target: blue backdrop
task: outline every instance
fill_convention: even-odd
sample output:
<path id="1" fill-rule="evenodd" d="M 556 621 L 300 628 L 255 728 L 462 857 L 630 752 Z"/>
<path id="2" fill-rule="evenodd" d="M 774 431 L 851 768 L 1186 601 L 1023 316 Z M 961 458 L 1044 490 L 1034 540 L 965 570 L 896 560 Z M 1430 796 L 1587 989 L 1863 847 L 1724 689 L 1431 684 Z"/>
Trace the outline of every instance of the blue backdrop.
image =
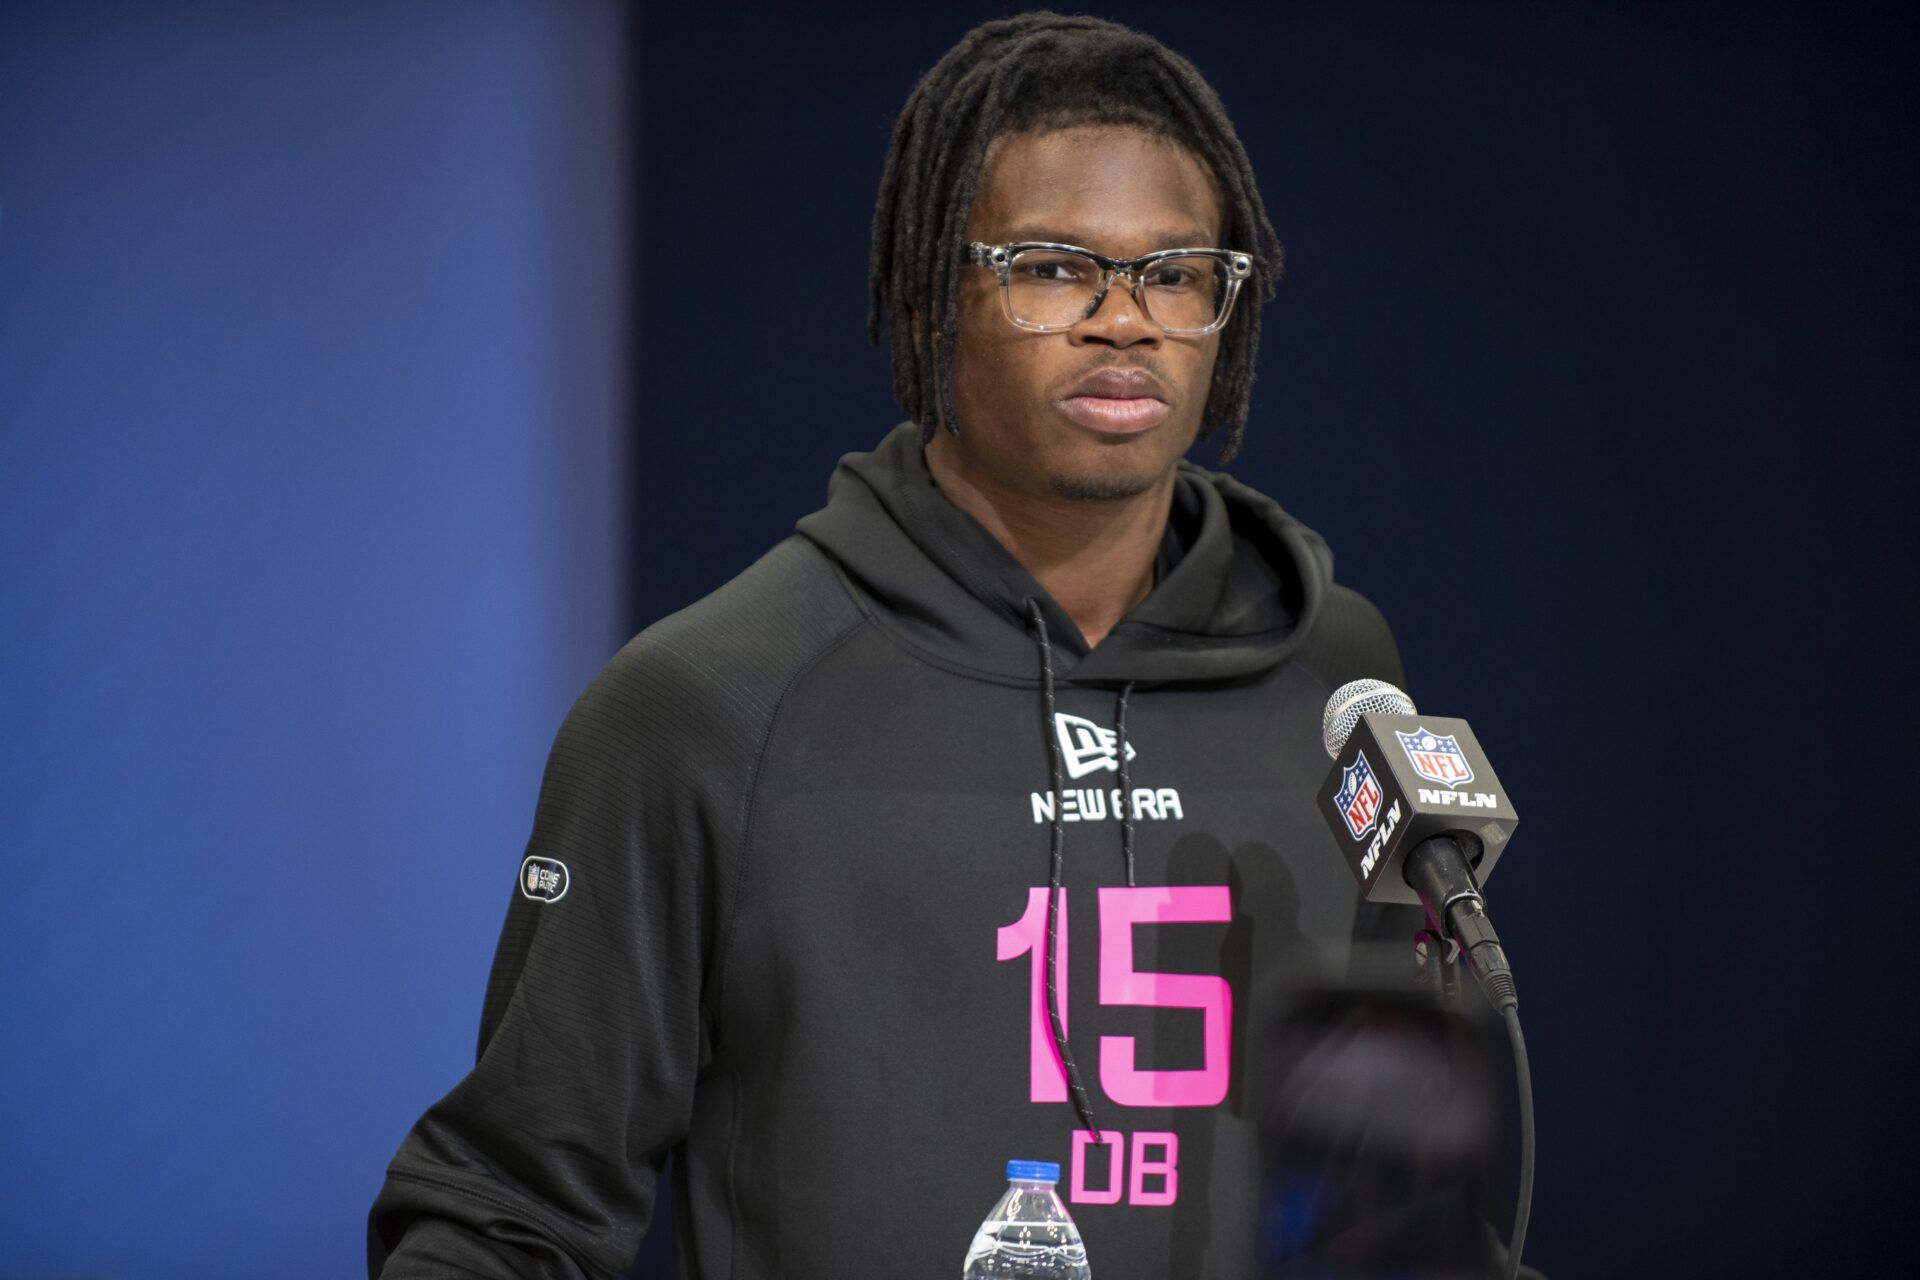
<path id="1" fill-rule="evenodd" d="M 616 5 L 128 3 L 8 5 L 0 16 L 0 796 L 0 1274 L 342 1276 L 359 1264 L 364 1212 L 405 1126 L 469 1064 L 486 968 L 550 738 L 569 700 L 627 632 L 717 586 L 819 504 L 832 463 L 894 422 L 883 356 L 863 346 L 867 223 L 890 122 L 917 75 L 991 6 L 648 6 L 636 31 Z M 1896 869 L 1904 667 L 1916 614 L 1906 558 L 1920 401 L 1914 21 L 1898 6 L 1333 3 L 1165 7 L 1102 5 L 1193 57 L 1236 116 L 1289 256 L 1238 473 L 1329 536 L 1340 572 L 1394 622 L 1421 705 L 1473 719 L 1526 819 L 1490 890 L 1518 969 L 1541 1109 L 1540 1189 L 1529 1256 L 1555 1276 L 1905 1274 L 1920 1268 L 1905 1218 L 1916 1129 L 1900 990 L 1907 914 Z M 695 245 L 746 247 L 769 266 L 719 290 L 642 269 Z"/>
<path id="2" fill-rule="evenodd" d="M 406 1125 L 470 1064 L 486 964 L 529 823 L 545 747 L 572 697 L 622 638 L 624 36 L 613 8 L 366 3 L 8 6 L 0 19 L 0 715 L 5 914 L 0 930 L 0 1274 L 339 1277 L 363 1267 L 365 1211 Z"/>

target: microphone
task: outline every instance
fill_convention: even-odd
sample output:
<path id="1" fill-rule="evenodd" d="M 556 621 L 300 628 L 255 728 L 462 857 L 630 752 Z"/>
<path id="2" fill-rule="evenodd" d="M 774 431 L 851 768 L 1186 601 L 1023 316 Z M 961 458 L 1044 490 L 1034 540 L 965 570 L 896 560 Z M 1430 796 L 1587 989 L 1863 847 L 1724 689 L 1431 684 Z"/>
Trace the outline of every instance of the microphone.
<path id="1" fill-rule="evenodd" d="M 1322 809 L 1368 901 L 1423 905 L 1433 932 L 1456 942 L 1491 1004 L 1504 1014 L 1518 1007 L 1512 970 L 1487 913 L 1481 888 L 1519 819 L 1472 732 L 1463 720 L 1419 715 L 1407 694 L 1387 682 L 1365 678 L 1344 684 L 1330 696 L 1323 718 L 1323 745 L 1336 764 L 1321 793 Z"/>
<path id="2" fill-rule="evenodd" d="M 1349 682 L 1332 693 L 1323 716 L 1323 745 L 1336 763 L 1321 793 L 1321 808 L 1370 902 L 1420 902 L 1433 931 L 1457 945 L 1486 995 L 1505 1023 L 1513 1053 L 1519 1100 L 1521 1151 L 1515 1219 L 1502 1275 L 1516 1280 L 1530 1216 L 1535 1143 L 1531 1080 L 1511 967 L 1488 917 L 1480 890 L 1519 819 L 1465 721 L 1420 715 L 1405 693 L 1389 683 L 1371 679 Z"/>

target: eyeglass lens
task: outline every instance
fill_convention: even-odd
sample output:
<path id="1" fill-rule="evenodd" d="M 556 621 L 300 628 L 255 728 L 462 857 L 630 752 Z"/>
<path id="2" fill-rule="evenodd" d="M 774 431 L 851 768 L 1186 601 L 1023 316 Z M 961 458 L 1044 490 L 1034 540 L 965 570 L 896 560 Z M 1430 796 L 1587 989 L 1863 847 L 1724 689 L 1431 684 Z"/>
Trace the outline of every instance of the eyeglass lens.
<path id="1" fill-rule="evenodd" d="M 1080 254 L 1055 250 L 1026 250 L 1012 256 L 1007 276 L 1007 297 L 1015 319 L 1023 323 L 1041 326 L 1073 325 L 1087 317 L 1098 295 L 1105 273 L 1094 261 Z M 1167 330 L 1205 329 L 1217 320 L 1227 294 L 1225 264 L 1206 255 L 1155 260 L 1143 267 L 1139 295 L 1152 322 Z M 1124 281 L 1116 279 L 1116 287 L 1125 287 Z"/>

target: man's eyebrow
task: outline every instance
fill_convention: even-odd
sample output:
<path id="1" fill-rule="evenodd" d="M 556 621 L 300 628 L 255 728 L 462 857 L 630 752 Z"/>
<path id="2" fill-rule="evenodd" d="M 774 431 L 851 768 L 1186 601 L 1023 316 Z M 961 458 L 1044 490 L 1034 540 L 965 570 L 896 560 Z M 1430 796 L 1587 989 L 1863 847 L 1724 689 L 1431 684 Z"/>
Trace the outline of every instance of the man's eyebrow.
<path id="1" fill-rule="evenodd" d="M 1076 245 L 1105 253 L 1105 249 L 1076 234 L 1060 228 L 1034 225 L 1026 225 L 1014 228 L 1004 233 L 1004 243 L 1033 242 L 1044 242 Z M 1213 233 L 1190 227 L 1184 230 L 1163 232 L 1150 238 L 1151 251 L 1170 248 L 1193 247 L 1212 247 Z"/>

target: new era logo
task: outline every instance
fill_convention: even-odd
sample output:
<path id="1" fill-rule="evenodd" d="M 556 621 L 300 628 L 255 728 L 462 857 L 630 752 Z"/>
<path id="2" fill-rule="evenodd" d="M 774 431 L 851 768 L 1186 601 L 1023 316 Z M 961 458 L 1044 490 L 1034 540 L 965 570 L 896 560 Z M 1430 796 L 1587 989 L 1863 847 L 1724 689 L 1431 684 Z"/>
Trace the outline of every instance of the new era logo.
<path id="1" fill-rule="evenodd" d="M 1064 763 L 1070 777 L 1076 780 L 1100 769 L 1118 772 L 1116 733 L 1084 718 L 1056 712 L 1055 728 Z M 1130 763 L 1138 754 L 1130 742 L 1127 748 L 1127 759 Z"/>

